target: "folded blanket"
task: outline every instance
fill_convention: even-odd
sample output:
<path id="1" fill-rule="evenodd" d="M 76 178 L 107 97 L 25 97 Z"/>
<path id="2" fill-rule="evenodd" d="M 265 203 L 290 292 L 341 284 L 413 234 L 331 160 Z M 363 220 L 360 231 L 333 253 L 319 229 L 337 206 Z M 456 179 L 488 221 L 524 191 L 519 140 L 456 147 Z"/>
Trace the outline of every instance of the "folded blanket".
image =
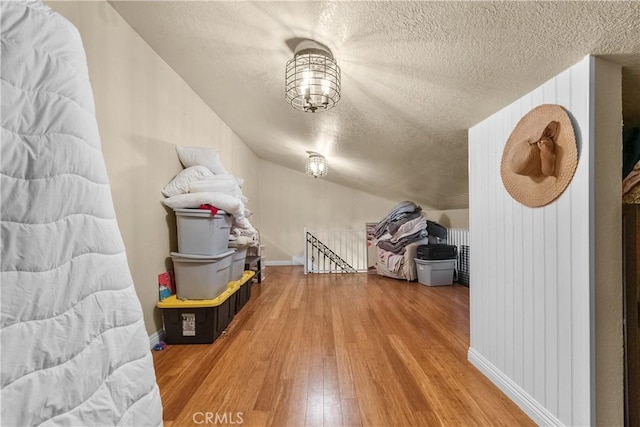
<path id="1" fill-rule="evenodd" d="M 421 240 L 427 237 L 427 231 L 423 229 L 419 230 L 413 234 L 402 238 L 395 243 L 390 240 L 386 240 L 378 242 L 378 247 L 384 250 L 397 254 L 403 254 L 405 251 L 405 246 L 419 240 Z"/>
<path id="2" fill-rule="evenodd" d="M 418 246 L 429 243 L 426 238 L 421 240 L 416 241 L 405 246 L 405 251 L 403 255 L 394 254 L 377 247 L 377 256 L 376 269 L 378 274 L 388 277 L 412 281 L 417 279 L 417 272 L 414 258 L 416 257 Z"/>
<path id="3" fill-rule="evenodd" d="M 427 222 L 425 218 L 420 215 L 420 216 L 410 221 L 406 222 L 394 233 L 392 238 L 390 239 L 391 243 L 396 243 L 400 241 L 409 236 L 413 235 L 422 230 L 426 231 Z"/>
<path id="4" fill-rule="evenodd" d="M 244 217 L 234 217 L 231 232 L 234 235 L 238 237 L 244 236 L 253 239 L 257 237 L 257 232 L 248 219 Z"/>
<path id="5" fill-rule="evenodd" d="M 400 220 L 405 217 L 406 217 L 415 212 L 421 212 L 422 208 L 411 201 L 403 201 L 397 205 L 387 214 L 383 220 L 376 225 L 375 230 L 375 236 L 378 238 L 386 232 L 388 227 L 391 222 L 395 222 Z"/>
<path id="6" fill-rule="evenodd" d="M 387 229 L 391 235 L 395 235 L 400 227 L 406 223 L 417 218 L 423 217 L 421 211 L 417 211 L 409 214 L 389 223 Z"/>
<path id="7" fill-rule="evenodd" d="M 254 246 L 256 243 L 251 237 L 245 236 L 238 236 L 238 237 L 231 235 L 228 243 L 228 247 L 241 249 L 246 248 L 250 246 Z"/>

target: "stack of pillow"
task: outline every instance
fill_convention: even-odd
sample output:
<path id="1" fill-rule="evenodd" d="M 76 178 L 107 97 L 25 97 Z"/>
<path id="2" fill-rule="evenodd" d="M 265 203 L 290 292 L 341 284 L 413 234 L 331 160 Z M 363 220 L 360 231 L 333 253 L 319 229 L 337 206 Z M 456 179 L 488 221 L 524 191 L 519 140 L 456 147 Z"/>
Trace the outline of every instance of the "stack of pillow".
<path id="1" fill-rule="evenodd" d="M 251 244 L 257 236 L 257 232 L 248 219 L 252 213 L 244 207 L 248 200 L 243 194 L 241 188 L 244 180 L 228 173 L 220 160 L 219 155 L 214 149 L 201 147 L 185 147 L 177 146 L 177 153 L 180 160 L 185 169 L 176 175 L 162 190 L 163 195 L 167 197 L 164 201 L 165 205 L 173 209 L 186 208 L 198 208 L 204 204 L 213 206 L 233 216 L 233 223 L 230 237 L 234 242 L 233 246 L 245 246 Z"/>

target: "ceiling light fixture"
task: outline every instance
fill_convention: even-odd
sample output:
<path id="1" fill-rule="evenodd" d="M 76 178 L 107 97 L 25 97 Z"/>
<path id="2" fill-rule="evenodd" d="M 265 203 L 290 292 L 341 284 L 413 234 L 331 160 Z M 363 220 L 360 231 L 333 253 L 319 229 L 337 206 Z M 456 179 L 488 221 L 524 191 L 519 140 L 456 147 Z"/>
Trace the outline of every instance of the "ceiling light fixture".
<path id="1" fill-rule="evenodd" d="M 340 69 L 329 49 L 311 40 L 304 40 L 297 45 L 293 59 L 289 60 L 286 65 L 285 81 L 286 87 L 285 99 L 294 109 L 313 113 L 317 110 L 327 110 L 335 106 L 341 95 L 341 80 Z"/>
<path id="2" fill-rule="evenodd" d="M 326 158 L 322 155 L 318 153 L 311 151 L 306 151 L 309 155 L 306 164 L 305 170 L 307 175 L 313 176 L 315 178 L 326 176 L 328 172 L 328 164 Z"/>

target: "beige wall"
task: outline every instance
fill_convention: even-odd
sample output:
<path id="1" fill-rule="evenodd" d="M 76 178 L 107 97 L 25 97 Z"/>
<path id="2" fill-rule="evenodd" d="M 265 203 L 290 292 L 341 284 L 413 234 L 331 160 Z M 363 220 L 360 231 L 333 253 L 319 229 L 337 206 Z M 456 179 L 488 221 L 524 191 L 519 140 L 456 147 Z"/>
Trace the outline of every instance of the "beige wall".
<path id="1" fill-rule="evenodd" d="M 107 2 L 48 2 L 47 4 L 69 19 L 80 31 L 86 52 L 104 155 L 111 183 L 115 207 L 137 293 L 142 305 L 148 334 L 152 334 L 162 327 L 160 315 L 155 306 L 158 300 L 157 274 L 166 271 L 169 253 L 176 250 L 175 220 L 172 212 L 166 210 L 161 203 L 163 198 L 160 191 L 181 168 L 175 152 L 175 145 L 211 146 L 219 150 L 224 164 L 230 172 L 246 180 L 243 189 L 250 201 L 248 207 L 257 212 L 257 173 L 258 159 L 232 131 L 142 39 Z M 258 213 L 251 220 L 257 225 Z"/>
<path id="2" fill-rule="evenodd" d="M 314 179 L 302 173 L 264 161 L 260 161 L 260 200 L 259 209 L 262 227 L 260 229 L 262 243 L 267 245 L 266 258 L 269 262 L 291 262 L 293 257 L 302 256 L 304 249 L 304 228 L 320 230 L 344 230 L 348 229 L 363 230 L 366 222 L 379 222 L 400 201 L 386 199 L 335 184 L 323 179 Z M 437 211 L 423 206 L 423 211 L 426 218 L 439 223 L 448 228 L 469 228 L 469 209 L 447 210 Z"/>
<path id="3" fill-rule="evenodd" d="M 365 222 L 378 222 L 399 202 L 382 198 L 334 184 L 324 179 L 315 179 L 304 174 L 266 161 L 260 161 L 260 201 L 259 208 L 261 224 L 260 232 L 262 243 L 267 245 L 266 254 L 267 261 L 291 261 L 293 256 L 302 256 L 304 248 L 304 228 L 327 230 L 349 229 L 364 230 Z"/>

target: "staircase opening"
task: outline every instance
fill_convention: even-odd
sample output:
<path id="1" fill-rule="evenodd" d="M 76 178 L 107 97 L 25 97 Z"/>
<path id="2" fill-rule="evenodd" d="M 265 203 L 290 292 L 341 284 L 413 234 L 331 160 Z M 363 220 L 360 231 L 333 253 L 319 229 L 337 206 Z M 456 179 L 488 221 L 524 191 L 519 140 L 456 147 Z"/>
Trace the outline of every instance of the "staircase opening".
<path id="1" fill-rule="evenodd" d="M 305 229 L 305 239 L 304 270 L 305 274 L 310 273 L 354 273 L 367 271 L 367 251 L 366 232 L 355 230 L 338 230 L 332 231 L 310 230 Z"/>

